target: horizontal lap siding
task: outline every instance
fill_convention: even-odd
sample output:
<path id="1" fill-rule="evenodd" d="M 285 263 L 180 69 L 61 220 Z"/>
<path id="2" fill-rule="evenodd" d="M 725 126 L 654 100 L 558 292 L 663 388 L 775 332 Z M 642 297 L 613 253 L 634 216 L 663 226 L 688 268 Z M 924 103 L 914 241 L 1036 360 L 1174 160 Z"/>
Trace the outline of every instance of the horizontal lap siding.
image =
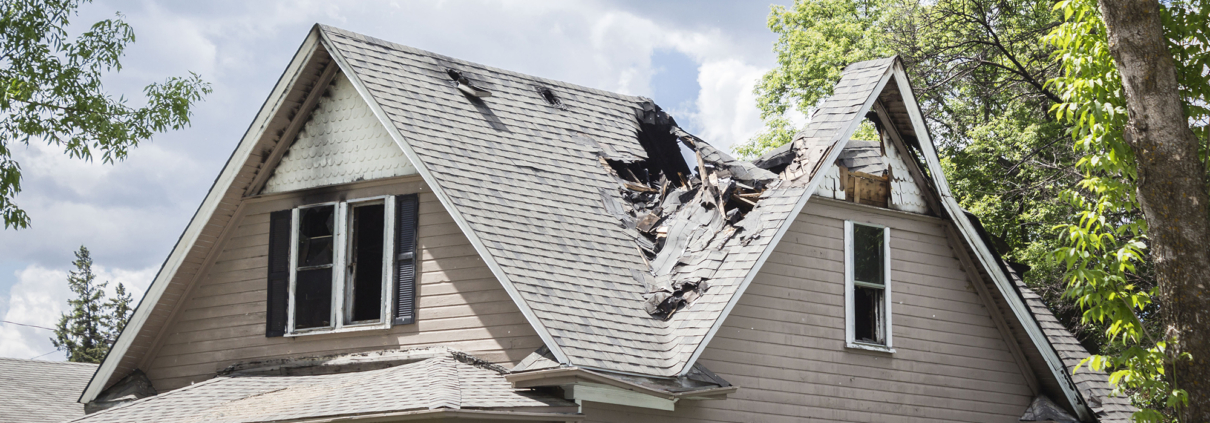
<path id="1" fill-rule="evenodd" d="M 163 392 L 213 377 L 216 372 L 234 363 L 302 355 L 318 355 L 444 344 L 510 367 L 543 344 L 519 310 L 434 195 L 426 192 L 421 195 L 418 243 L 420 250 L 418 323 L 385 330 L 309 336 L 268 338 L 264 336 L 269 210 L 250 209 L 222 246 L 223 250 L 195 286 L 166 333 L 147 370 L 156 388 Z"/>
<path id="2" fill-rule="evenodd" d="M 868 422 L 1016 422 L 1032 398 L 1029 388 L 989 314 L 951 251 L 940 222 L 907 217 L 899 213 L 840 206 L 813 199 L 809 202 L 705 350 L 700 362 L 741 389 L 725 401 L 681 401 L 674 413 L 587 402 L 584 409 L 590 421 L 611 422 L 657 421 L 782 422 L 821 421 Z M 844 348 L 843 219 L 881 224 L 891 227 L 894 354 L 854 351 Z"/>

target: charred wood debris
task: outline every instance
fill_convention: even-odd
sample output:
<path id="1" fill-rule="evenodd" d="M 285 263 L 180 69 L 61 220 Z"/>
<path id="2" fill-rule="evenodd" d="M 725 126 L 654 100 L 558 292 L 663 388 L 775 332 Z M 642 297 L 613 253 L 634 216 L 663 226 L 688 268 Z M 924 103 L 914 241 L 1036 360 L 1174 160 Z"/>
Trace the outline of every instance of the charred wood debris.
<path id="1" fill-rule="evenodd" d="M 621 203 L 605 189 L 601 193 L 608 213 L 617 217 L 629 231 L 648 266 L 648 273 L 635 272 L 634 276 L 649 288 L 644 294 L 646 312 L 654 317 L 667 320 L 678 310 L 690 305 L 709 289 L 709 282 L 727 255 L 724 247 L 730 239 L 738 236 L 742 245 L 747 245 L 760 223 L 758 206 L 762 193 L 780 181 L 777 175 L 750 163 L 736 160 L 678 127 L 674 119 L 652 102 L 644 102 L 637 111 L 639 124 L 638 139 L 647 154 L 647 159 L 610 157 L 599 152 L 599 160 L 607 172 L 618 180 Z M 688 149 L 682 156 L 681 144 Z M 693 173 L 691 167 L 702 170 Z"/>

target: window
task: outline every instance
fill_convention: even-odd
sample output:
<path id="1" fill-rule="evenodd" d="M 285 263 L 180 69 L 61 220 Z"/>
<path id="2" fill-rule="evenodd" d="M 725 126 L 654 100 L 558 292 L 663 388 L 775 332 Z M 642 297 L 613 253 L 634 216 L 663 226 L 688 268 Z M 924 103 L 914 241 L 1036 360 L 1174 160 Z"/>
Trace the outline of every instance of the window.
<path id="1" fill-rule="evenodd" d="M 415 277 L 414 260 L 417 199 L 415 195 L 379 197 L 308 205 L 271 214 L 270 230 L 269 275 L 266 337 L 351 330 L 386 328 L 393 324 L 409 324 L 414 322 L 415 306 Z"/>
<path id="2" fill-rule="evenodd" d="M 891 295 L 889 228 L 876 225 L 846 221 L 845 226 L 846 346 L 856 348 L 892 352 Z"/>

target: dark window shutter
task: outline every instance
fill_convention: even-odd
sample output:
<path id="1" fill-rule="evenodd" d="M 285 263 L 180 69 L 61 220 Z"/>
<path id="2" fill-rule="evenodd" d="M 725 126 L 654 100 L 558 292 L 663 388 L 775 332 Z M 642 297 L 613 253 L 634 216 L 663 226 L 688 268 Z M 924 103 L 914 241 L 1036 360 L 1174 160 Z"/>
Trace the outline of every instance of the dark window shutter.
<path id="1" fill-rule="evenodd" d="M 418 196 L 414 194 L 396 196 L 395 273 L 395 284 L 396 302 L 393 323 L 398 325 L 411 324 L 416 321 L 416 297 L 417 287 L 416 276 L 417 260 L 416 247 L 418 211 Z"/>
<path id="2" fill-rule="evenodd" d="M 291 227 L 292 210 L 284 210 L 271 213 L 270 221 L 266 315 L 266 337 L 279 337 L 284 335 L 286 330 L 289 296 L 288 292 L 290 271 L 289 266 L 290 260 Z"/>

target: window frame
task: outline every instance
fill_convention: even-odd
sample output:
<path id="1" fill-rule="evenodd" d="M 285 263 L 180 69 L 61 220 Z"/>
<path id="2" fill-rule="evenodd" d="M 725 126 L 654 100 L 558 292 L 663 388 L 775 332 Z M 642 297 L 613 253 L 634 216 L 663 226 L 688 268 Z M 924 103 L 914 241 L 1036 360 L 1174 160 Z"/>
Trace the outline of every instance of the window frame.
<path id="1" fill-rule="evenodd" d="M 393 269 L 395 262 L 394 252 L 395 228 L 395 195 L 381 195 L 359 198 L 302 205 L 291 209 L 291 227 L 289 261 L 290 270 L 288 286 L 287 323 L 284 336 L 292 337 L 321 334 L 387 329 L 392 328 L 394 279 Z M 300 210 L 326 206 L 335 206 L 333 245 L 332 290 L 330 310 L 332 326 L 300 329 L 295 329 L 295 297 L 298 268 L 298 237 Z M 383 275 L 379 322 L 345 323 L 347 302 L 346 285 L 348 270 L 347 265 L 352 246 L 349 242 L 352 222 L 350 218 L 351 208 L 364 203 L 379 203 L 384 206 Z"/>
<path id="2" fill-rule="evenodd" d="M 894 353 L 893 342 L 892 284 L 890 234 L 890 228 L 884 225 L 850 220 L 845 220 L 844 225 L 844 242 L 845 256 L 844 260 L 845 278 L 845 340 L 847 348 Z M 880 344 L 858 341 L 855 336 L 856 331 L 855 306 L 855 287 L 859 286 L 878 289 L 875 285 L 855 280 L 855 259 L 854 230 L 856 225 L 882 229 L 883 241 L 883 288 L 883 317 L 882 322 L 885 338 L 885 344 Z"/>

